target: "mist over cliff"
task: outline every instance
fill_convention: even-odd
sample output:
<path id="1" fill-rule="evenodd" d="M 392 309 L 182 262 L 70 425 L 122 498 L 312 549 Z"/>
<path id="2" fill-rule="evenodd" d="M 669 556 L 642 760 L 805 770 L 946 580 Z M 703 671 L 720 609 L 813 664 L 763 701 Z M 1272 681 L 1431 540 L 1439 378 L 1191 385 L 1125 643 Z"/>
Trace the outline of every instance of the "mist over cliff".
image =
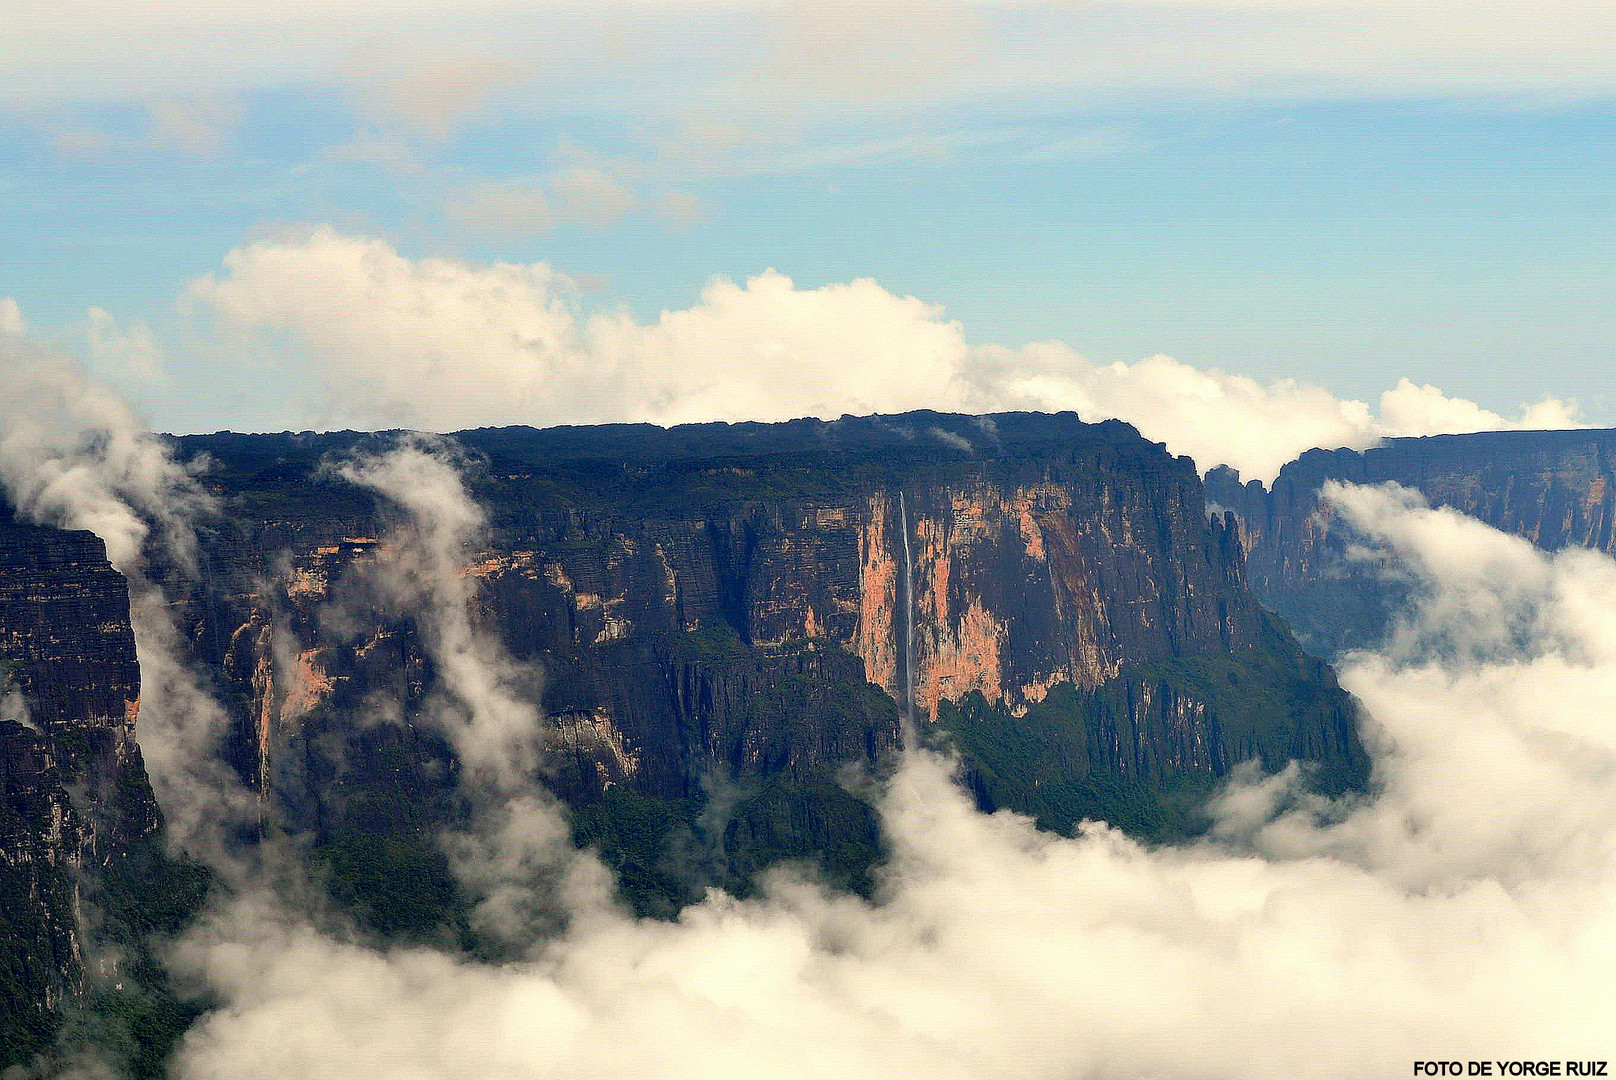
<path id="1" fill-rule="evenodd" d="M 1337 488 L 1328 495 L 1336 511 L 1395 552 L 1430 591 L 1398 649 L 1358 657 L 1343 676 L 1371 707 L 1380 788 L 1373 797 L 1331 802 L 1297 788 L 1296 771 L 1240 777 L 1217 800 L 1213 832 L 1198 842 L 1145 847 L 1098 823 L 1062 839 L 1009 812 L 981 815 L 938 755 L 910 751 L 876 800 L 892 853 L 878 890 L 867 900 L 782 872 L 749 901 L 714 894 L 669 922 L 636 918 L 609 903 L 595 874 L 566 897 L 567 929 L 498 964 L 419 946 L 380 948 L 318 926 L 263 892 L 221 906 L 179 942 L 173 963 L 201 978 L 227 1002 L 187 1035 L 176 1066 L 183 1076 L 494 1075 L 615 1076 L 638 1070 L 696 1076 L 773 1074 L 1358 1076 L 1414 1059 L 1439 1042 L 1453 1056 L 1606 1055 L 1612 913 L 1611 735 L 1595 707 L 1613 688 L 1612 624 L 1602 610 L 1616 567 L 1593 553 L 1554 557 L 1385 489 Z M 1536 620 L 1530 649 L 1504 649 L 1492 629 L 1499 618 Z M 530 856 L 562 838 L 541 828 L 519 830 Z"/>
<path id="2" fill-rule="evenodd" d="M 1196 470 L 1123 428 L 1044 417 L 899 417 L 846 425 L 849 442 L 824 446 L 821 427 L 467 434 L 455 442 L 361 435 L 167 441 L 73 406 L 94 389 L 67 377 L 51 391 L 68 405 L 6 448 L 9 499 L 47 525 L 102 527 L 133 590 L 130 617 L 142 683 L 136 728 L 175 854 L 206 862 L 214 882 L 208 903 L 158 954 L 197 1016 L 176 1047 L 171 1071 L 183 1077 L 755 1075 L 1106 1076 L 1364 1076 L 1426 1056 L 1608 1058 L 1616 841 L 1610 781 L 1616 744 L 1600 705 L 1616 687 L 1615 563 L 1591 550 L 1550 554 L 1396 487 L 1329 485 L 1317 504 L 1374 551 L 1365 572 L 1411 586 L 1394 634 L 1341 662 L 1341 681 L 1368 709 L 1342 739 L 1333 682 L 1249 596 L 1233 525 L 1207 521 Z M 758 878 L 721 846 L 682 852 L 678 877 L 633 881 L 636 829 L 663 820 L 685 841 L 804 837 L 863 836 L 853 879 L 789 856 Z M 1201 822 L 1157 833 L 1057 815 L 1177 784 L 1204 797 Z M 1051 742 L 1077 772 L 1146 786 L 1074 788 L 1058 803 L 1039 785 L 1005 786 L 1013 749 L 1077 725 L 1083 743 Z M 363 876 L 384 855 L 446 901 L 426 923 Z M 951 740 L 903 747 L 897 719 L 905 695 Z M 57 1064 L 94 1073 L 125 1066 L 91 1038 Z M 608 441 L 622 469 L 602 479 L 598 448 L 569 463 L 563 446 Z M 624 648 L 655 626 L 667 649 Z M 610 688 L 652 684 L 662 705 Z M 1279 678 L 1295 691 L 1253 713 Z M 84 579 L 106 574 L 91 543 Z M 366 841 L 355 824 L 393 822 Z M 680 736 L 651 754 L 655 730 Z"/>

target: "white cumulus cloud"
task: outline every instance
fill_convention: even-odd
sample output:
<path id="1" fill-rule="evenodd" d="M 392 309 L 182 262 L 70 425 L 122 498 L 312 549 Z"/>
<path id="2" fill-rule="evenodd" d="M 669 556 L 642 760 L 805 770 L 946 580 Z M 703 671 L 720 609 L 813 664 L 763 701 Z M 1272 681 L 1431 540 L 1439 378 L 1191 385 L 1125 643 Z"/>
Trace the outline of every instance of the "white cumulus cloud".
<path id="1" fill-rule="evenodd" d="M 124 323 L 102 307 L 90 307 L 87 312 L 86 336 L 92 362 L 97 368 L 110 374 L 127 374 L 142 380 L 158 380 L 164 376 L 163 350 L 150 326 L 144 320 L 136 319 Z"/>
<path id="2" fill-rule="evenodd" d="M 929 408 L 976 411 L 1004 409 L 1074 410 L 1090 421 L 1117 416 L 1205 468 L 1230 463 L 1249 477 L 1270 480 L 1283 463 L 1312 446 L 1363 448 L 1387 436 L 1576 424 L 1576 405 L 1547 398 L 1511 418 L 1405 379 L 1370 405 L 1291 378 L 1269 383 L 1156 355 L 1133 363 L 1096 363 L 1060 341 L 1016 347 L 971 345 L 962 326 L 936 306 L 891 292 L 869 278 L 805 289 L 773 270 L 744 281 L 712 280 L 696 304 L 643 321 L 619 312 L 585 312 L 573 280 L 546 264 L 474 264 L 442 257 L 409 258 L 384 241 L 318 228 L 243 245 L 225 256 L 223 273 L 193 281 L 188 294 L 227 326 L 249 335 L 285 335 L 301 349 L 297 378 L 329 387 L 326 411 L 287 417 L 288 426 L 412 426 L 441 431 L 484 425 L 645 421 L 770 420 Z M 489 211 L 549 219 L 543 191 L 500 189 L 463 208 L 468 217 Z"/>

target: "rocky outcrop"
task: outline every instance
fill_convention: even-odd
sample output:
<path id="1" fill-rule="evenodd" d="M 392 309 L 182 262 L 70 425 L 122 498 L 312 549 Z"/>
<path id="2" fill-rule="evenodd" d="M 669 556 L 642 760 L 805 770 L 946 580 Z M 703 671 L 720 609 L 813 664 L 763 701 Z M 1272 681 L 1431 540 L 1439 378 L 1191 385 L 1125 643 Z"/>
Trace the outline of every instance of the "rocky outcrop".
<path id="1" fill-rule="evenodd" d="M 575 480 L 575 489 L 557 499 L 558 476 L 538 477 L 492 457 L 478 492 L 495 511 L 489 549 L 467 553 L 466 573 L 477 578 L 486 618 L 519 654 L 540 656 L 727 625 L 746 645 L 767 650 L 819 639 L 858 655 L 867 679 L 897 698 L 903 691 L 903 530 L 911 540 L 916 698 L 925 713 L 974 689 L 1019 710 L 1061 682 L 1093 687 L 1115 674 L 1122 662 L 1245 647 L 1254 641 L 1261 617 L 1240 579 L 1239 557 L 1220 521 L 1207 525 L 1194 469 L 1118 425 L 1086 426 L 1069 417 L 1026 419 L 1027 435 L 1005 447 L 975 430 L 984 447 L 969 455 L 940 442 L 912 449 L 895 435 L 861 461 L 863 476 L 845 476 L 845 463 L 805 452 L 796 460 L 735 461 L 680 458 L 646 467 L 625 484 L 622 474 Z M 242 531 L 217 537 L 214 578 L 248 616 L 221 635 L 269 625 L 271 608 L 303 609 L 328 597 L 335 576 L 383 530 L 386 513 L 355 490 L 318 482 L 256 522 L 227 509 Z M 346 449 L 337 439 L 316 439 L 276 456 L 276 475 L 313 474 L 321 456 Z M 252 476 L 217 491 L 258 503 Z M 200 437 L 181 444 L 220 461 L 224 449 Z M 479 449 L 478 433 L 464 433 L 460 441 Z"/>
<path id="2" fill-rule="evenodd" d="M 17 522 L 0 506 L 0 697 L 0 1023 L 6 1035 L 4 1066 L 43 1048 L 56 1028 L 61 1003 L 85 991 L 88 977 L 83 905 L 85 879 L 154 834 L 161 824 L 134 738 L 140 683 L 125 580 L 108 564 L 102 542 L 90 533 L 41 528 Z"/>

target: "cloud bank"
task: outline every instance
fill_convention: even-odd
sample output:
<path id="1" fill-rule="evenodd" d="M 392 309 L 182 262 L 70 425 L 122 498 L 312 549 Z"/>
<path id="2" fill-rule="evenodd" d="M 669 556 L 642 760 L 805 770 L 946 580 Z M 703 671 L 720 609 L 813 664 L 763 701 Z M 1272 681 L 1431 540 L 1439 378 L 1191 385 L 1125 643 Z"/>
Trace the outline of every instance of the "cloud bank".
<path id="1" fill-rule="evenodd" d="M 1096 823 L 1073 840 L 1039 832 L 1016 814 L 980 815 L 937 755 L 912 753 L 880 803 L 894 855 L 878 898 L 868 903 L 777 874 L 763 896 L 744 902 L 715 894 L 671 922 L 642 921 L 595 907 L 528 960 L 494 966 L 424 949 L 381 951 L 331 939 L 283 913 L 244 905 L 222 913 L 183 942 L 178 961 L 204 978 L 226 1001 L 186 1038 L 181 1077 L 687 1077 L 774 1076 L 1339 1078 L 1397 1074 L 1417 1059 L 1610 1058 L 1616 921 L 1616 739 L 1602 706 L 1616 690 L 1616 563 L 1593 552 L 1549 555 L 1397 490 L 1334 487 L 1328 496 L 1370 550 L 1398 557 L 1424 590 L 1397 647 L 1350 662 L 1343 677 L 1375 715 L 1379 793 L 1355 804 L 1326 804 L 1295 787 L 1295 773 L 1241 779 L 1223 796 L 1212 840 L 1149 850 Z M 1493 621 L 1538 626 L 1528 649 L 1500 649 Z"/>
<path id="2" fill-rule="evenodd" d="M 927 408 L 980 412 L 1004 409 L 1075 410 L 1088 421 L 1117 417 L 1206 468 L 1229 463 L 1249 477 L 1270 480 L 1282 464 L 1312 446 L 1365 448 L 1381 438 L 1508 428 L 1577 426 L 1576 405 L 1547 397 L 1512 419 L 1405 379 L 1372 406 L 1290 378 L 1269 384 L 1157 355 L 1134 363 L 1096 363 L 1059 341 L 1014 348 L 969 343 L 963 327 L 932 304 L 892 293 L 870 278 L 806 289 L 772 270 L 740 283 L 714 278 L 695 305 L 643 322 L 623 313 L 585 311 L 572 280 L 547 264 L 472 264 L 450 258 L 406 258 L 385 241 L 318 228 L 239 246 L 225 257 L 223 272 L 193 281 L 187 298 L 235 334 L 291 339 L 301 358 L 287 381 L 324 388 L 287 423 L 328 427 L 408 426 L 443 432 L 484 425 L 785 419 Z"/>
<path id="3" fill-rule="evenodd" d="M 0 483 L 19 510 L 30 518 L 57 527 L 91 530 L 104 538 L 112 564 L 127 572 L 142 565 L 142 550 L 154 525 L 180 565 L 194 563 L 194 543 L 188 519 L 206 508 L 208 499 L 112 387 L 90 377 L 71 354 L 24 338 L 25 323 L 14 300 L 0 299 Z"/>

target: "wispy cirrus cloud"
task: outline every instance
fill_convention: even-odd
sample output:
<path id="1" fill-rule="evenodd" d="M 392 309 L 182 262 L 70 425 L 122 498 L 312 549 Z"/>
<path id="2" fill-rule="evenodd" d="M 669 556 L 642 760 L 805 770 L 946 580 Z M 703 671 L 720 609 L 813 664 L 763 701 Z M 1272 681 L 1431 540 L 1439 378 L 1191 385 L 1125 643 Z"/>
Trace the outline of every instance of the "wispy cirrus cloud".
<path id="1" fill-rule="evenodd" d="M 267 79 L 332 78 L 343 65 L 359 76 L 364 104 L 429 132 L 443 132 L 479 106 L 488 88 L 558 68 L 573 75 L 626 61 L 623 78 L 682 69 L 687 103 L 705 109 L 720 98 L 765 111 L 820 99 L 894 104 L 963 91 L 990 96 L 1038 85 L 1120 90 L 1214 85 L 1230 95 L 1263 94 L 1293 79 L 1311 78 L 1314 93 L 1405 91 L 1442 96 L 1536 91 L 1593 92 L 1610 88 L 1611 33 L 1616 21 L 1607 5 L 1579 0 L 1554 0 L 1527 8 L 1500 0 L 1444 0 L 1413 6 L 1379 0 L 1125 0 L 1097 7 L 1046 0 L 961 0 L 923 5 L 883 0 L 857 5 L 711 0 L 686 5 L 640 0 L 601 5 L 559 2 L 536 7 L 497 0 L 472 0 L 451 12 L 416 0 L 360 0 L 340 5 L 283 0 L 254 5 L 177 0 L 159 5 L 119 5 L 107 0 L 70 0 L 19 16 L 2 57 L 16 62 L 0 97 L 113 99 L 136 83 L 144 87 L 239 89 Z M 679 101 L 644 102 L 647 110 L 677 110 Z M 49 65 L 65 76 L 54 88 L 45 84 Z M 95 61 L 104 67 L 100 87 L 88 77 Z"/>
<path id="2" fill-rule="evenodd" d="M 235 130 L 241 119 L 241 106 L 233 97 L 210 92 L 162 98 L 144 105 L 144 122 L 133 134 L 91 125 L 68 125 L 51 130 L 50 143 L 60 154 L 78 157 L 99 157 L 160 152 L 177 152 L 205 160 L 217 159 L 231 147 Z"/>
<path id="3" fill-rule="evenodd" d="M 530 63 L 518 58 L 476 55 L 447 58 L 416 46 L 394 46 L 382 39 L 361 42 L 344 61 L 339 73 L 351 95 L 356 112 L 374 128 L 437 144 L 450 139 L 462 125 L 481 115 L 498 92 L 517 86 L 533 77 Z"/>

